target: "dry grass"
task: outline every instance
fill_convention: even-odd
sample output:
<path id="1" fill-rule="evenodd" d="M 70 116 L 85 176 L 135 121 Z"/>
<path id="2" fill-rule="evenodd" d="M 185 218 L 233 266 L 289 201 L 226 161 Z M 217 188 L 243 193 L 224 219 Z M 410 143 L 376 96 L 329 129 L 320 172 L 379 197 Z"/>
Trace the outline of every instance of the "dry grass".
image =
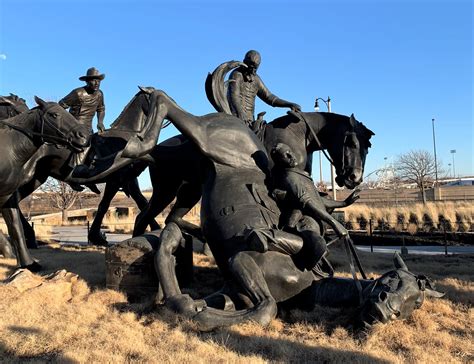
<path id="1" fill-rule="evenodd" d="M 363 222 L 372 219 L 374 224 L 379 225 L 382 220 L 386 226 L 396 230 L 411 230 L 422 227 L 427 222 L 436 228 L 444 218 L 452 224 L 454 230 L 474 230 L 474 204 L 467 202 L 429 202 L 425 205 L 419 203 L 405 204 L 397 206 L 374 206 L 360 203 L 356 203 L 344 209 L 346 216 L 346 221 L 351 221 L 353 229 L 366 229 Z"/>
<path id="2" fill-rule="evenodd" d="M 197 333 L 190 322 L 177 318 L 162 307 L 147 312 L 141 307 L 126 304 L 125 297 L 120 293 L 105 289 L 103 249 L 58 248 L 53 246 L 32 251 L 45 267 L 45 273 L 50 273 L 62 268 L 80 275 L 81 279 L 72 286 L 72 299 L 67 300 L 41 287 L 21 293 L 10 287 L 0 285 L 1 298 L 0 307 L 0 361 L 5 362 L 116 362 L 246 362 L 378 362 L 382 363 L 421 362 L 470 362 L 474 361 L 472 329 L 474 292 L 473 276 L 474 256 L 409 257 L 406 263 L 416 272 L 431 275 L 447 294 L 447 298 L 427 302 L 406 321 L 377 326 L 365 334 L 352 332 L 341 309 L 321 307 L 309 313 L 296 310 L 284 313 L 267 328 L 248 323 L 206 334 Z M 189 292 L 194 295 L 206 294 L 219 286 L 220 280 L 211 258 L 195 254 L 197 288 Z M 392 268 L 389 256 L 365 253 L 361 255 L 369 274 L 379 273 Z M 333 261 L 343 275 L 349 276 L 342 250 L 335 249 Z M 14 261 L 0 258 L 0 279 L 4 279 L 13 271 Z"/>
<path id="3" fill-rule="evenodd" d="M 46 225 L 41 223 L 35 223 L 34 230 L 35 228 L 36 237 L 39 239 L 49 239 L 51 236 L 52 231 L 52 227 L 50 224 Z M 8 230 L 6 225 L 3 219 L 0 219 L 0 231 L 6 235 L 8 235 Z"/>
<path id="4" fill-rule="evenodd" d="M 135 217 L 124 216 L 106 215 L 103 221 L 102 226 L 110 232 L 125 233 L 132 233 L 135 221 Z"/>

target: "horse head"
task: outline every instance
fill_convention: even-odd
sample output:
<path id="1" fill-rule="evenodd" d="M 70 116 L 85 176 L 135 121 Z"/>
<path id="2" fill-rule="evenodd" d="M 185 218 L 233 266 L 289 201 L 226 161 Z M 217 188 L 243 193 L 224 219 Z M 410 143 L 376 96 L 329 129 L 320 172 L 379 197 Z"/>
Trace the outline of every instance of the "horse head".
<path id="1" fill-rule="evenodd" d="M 330 141 L 327 147 L 328 151 L 332 158 L 336 172 L 336 182 L 341 187 L 345 186 L 351 189 L 353 189 L 363 181 L 363 175 L 366 158 L 369 149 L 371 145 L 370 140 L 374 133 L 360 122 L 356 120 L 353 114 L 345 122 L 337 123 L 338 130 L 335 136 Z"/>
<path id="2" fill-rule="evenodd" d="M 410 272 L 398 253 L 396 253 L 394 258 L 395 270 L 386 273 L 365 288 L 363 292 L 364 301 L 359 312 L 359 318 L 360 322 L 366 325 L 371 325 L 376 322 L 380 322 L 385 323 L 394 320 L 407 318 L 416 309 L 420 308 L 423 302 L 425 297 L 442 297 L 444 294 L 435 290 L 433 284 L 430 279 L 422 275 L 416 275 Z"/>
<path id="3" fill-rule="evenodd" d="M 10 96 L 0 96 L 0 120 L 15 116 L 29 110 L 25 100 L 13 94 L 8 95 Z"/>
<path id="4" fill-rule="evenodd" d="M 151 101 L 149 96 L 156 90 L 152 87 L 146 87 L 138 86 L 140 90 L 125 107 L 116 120 L 111 124 L 111 128 L 114 129 L 130 131 L 141 131 L 145 125 L 146 119 L 149 113 Z"/>
<path id="5" fill-rule="evenodd" d="M 47 102 L 36 96 L 35 100 L 38 105 L 35 109 L 39 111 L 39 117 L 36 122 L 33 132 L 40 138 L 42 142 L 66 146 L 74 151 L 79 152 L 89 145 L 90 141 L 90 130 L 85 126 L 81 124 L 68 112 L 58 104 L 54 102 Z"/>

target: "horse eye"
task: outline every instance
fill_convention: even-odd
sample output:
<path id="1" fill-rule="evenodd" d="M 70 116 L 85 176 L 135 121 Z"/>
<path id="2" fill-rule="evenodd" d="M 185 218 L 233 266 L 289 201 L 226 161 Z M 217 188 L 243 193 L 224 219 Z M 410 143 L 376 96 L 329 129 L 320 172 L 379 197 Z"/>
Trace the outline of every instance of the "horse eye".
<path id="1" fill-rule="evenodd" d="M 355 138 L 347 138 L 346 141 L 346 146 L 350 147 L 351 148 L 356 148 L 357 146 L 357 140 L 353 139 Z"/>
<path id="2" fill-rule="evenodd" d="M 51 112 L 50 115 L 52 118 L 56 118 L 60 115 L 59 114 L 55 112 Z"/>

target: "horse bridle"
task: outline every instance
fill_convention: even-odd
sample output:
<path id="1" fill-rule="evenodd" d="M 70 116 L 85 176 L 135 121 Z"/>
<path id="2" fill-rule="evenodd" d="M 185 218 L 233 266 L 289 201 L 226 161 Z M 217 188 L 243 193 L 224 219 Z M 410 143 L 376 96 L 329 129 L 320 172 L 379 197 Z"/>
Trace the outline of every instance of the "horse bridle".
<path id="1" fill-rule="evenodd" d="M 322 152 L 332 166 L 337 169 L 335 162 L 327 152 L 323 146 L 312 126 L 306 120 L 301 112 L 297 111 L 289 111 L 288 114 L 292 115 L 301 120 L 305 123 L 311 135 L 319 150 L 323 151 Z M 351 135 L 356 135 L 356 132 L 347 131 L 344 136 L 343 146 L 342 161 L 342 165 L 340 170 L 344 173 L 345 167 L 345 155 L 344 150 L 346 143 L 347 138 Z"/>
<path id="2" fill-rule="evenodd" d="M 32 140 L 34 140 L 34 137 L 40 137 L 40 142 L 46 144 L 51 143 L 55 145 L 65 145 L 72 148 L 76 147 L 73 145 L 70 137 L 68 138 L 65 133 L 48 120 L 45 118 L 45 114 L 54 106 L 49 107 L 51 108 L 46 108 L 40 118 L 41 123 L 40 128 L 40 132 L 36 132 L 32 130 L 29 130 L 19 126 L 15 125 L 4 120 L 0 120 L 0 124 L 1 123 L 7 126 L 24 134 Z M 48 134 L 44 133 L 44 128 L 45 124 L 57 132 L 60 136 Z M 47 141 L 44 139 L 50 139 Z"/>
<path id="3" fill-rule="evenodd" d="M 358 292 L 359 298 L 359 304 L 362 305 L 363 301 L 363 291 L 362 286 L 358 278 L 355 268 L 354 264 L 354 260 L 363 279 L 367 279 L 367 277 L 361 263 L 353 243 L 352 239 L 347 235 L 344 239 L 344 243 L 347 257 L 349 262 L 350 269 Z M 301 112 L 289 111 L 288 113 L 292 115 L 305 122 L 315 143 L 317 144 L 317 146 L 323 153 L 331 164 L 336 168 L 335 164 L 333 160 L 327 153 L 323 147 L 316 133 L 310 124 L 306 120 Z M 345 147 L 347 138 L 352 135 L 355 135 L 356 133 L 352 131 L 347 131 L 344 136 L 343 146 Z M 345 154 L 343 149 L 342 162 L 342 167 L 341 169 L 344 174 L 345 164 Z M 339 237 L 328 244 L 328 246 L 340 239 Z"/>

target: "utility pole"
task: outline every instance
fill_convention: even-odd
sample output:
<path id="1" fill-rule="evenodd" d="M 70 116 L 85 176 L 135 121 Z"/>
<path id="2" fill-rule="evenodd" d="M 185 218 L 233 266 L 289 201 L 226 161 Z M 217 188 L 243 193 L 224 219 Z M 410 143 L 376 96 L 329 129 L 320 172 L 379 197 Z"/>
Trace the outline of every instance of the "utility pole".
<path id="1" fill-rule="evenodd" d="M 456 150 L 454 149 L 452 150 L 450 150 L 451 155 L 452 153 L 453 169 L 453 178 L 456 178 L 455 167 L 455 156 Z"/>
<path id="2" fill-rule="evenodd" d="M 436 149 L 435 132 L 435 128 L 434 124 L 435 120 L 436 119 L 432 118 L 432 124 L 433 142 L 434 152 L 435 170 L 435 186 L 439 185 L 438 184 L 438 173 L 437 156 Z"/>
<path id="3" fill-rule="evenodd" d="M 336 194 L 335 169 L 334 165 L 330 162 L 331 170 L 331 183 L 333 194 L 333 199 L 336 200 Z M 331 113 L 331 100 L 329 96 L 326 100 L 322 98 L 316 98 L 315 103 L 315 110 L 318 111 L 319 109 L 319 105 L 318 101 L 320 100 L 324 102 L 326 105 L 329 113 Z M 322 171 L 321 153 L 320 151 L 320 171 Z M 320 172 L 320 177 L 322 181 L 322 172 Z"/>

